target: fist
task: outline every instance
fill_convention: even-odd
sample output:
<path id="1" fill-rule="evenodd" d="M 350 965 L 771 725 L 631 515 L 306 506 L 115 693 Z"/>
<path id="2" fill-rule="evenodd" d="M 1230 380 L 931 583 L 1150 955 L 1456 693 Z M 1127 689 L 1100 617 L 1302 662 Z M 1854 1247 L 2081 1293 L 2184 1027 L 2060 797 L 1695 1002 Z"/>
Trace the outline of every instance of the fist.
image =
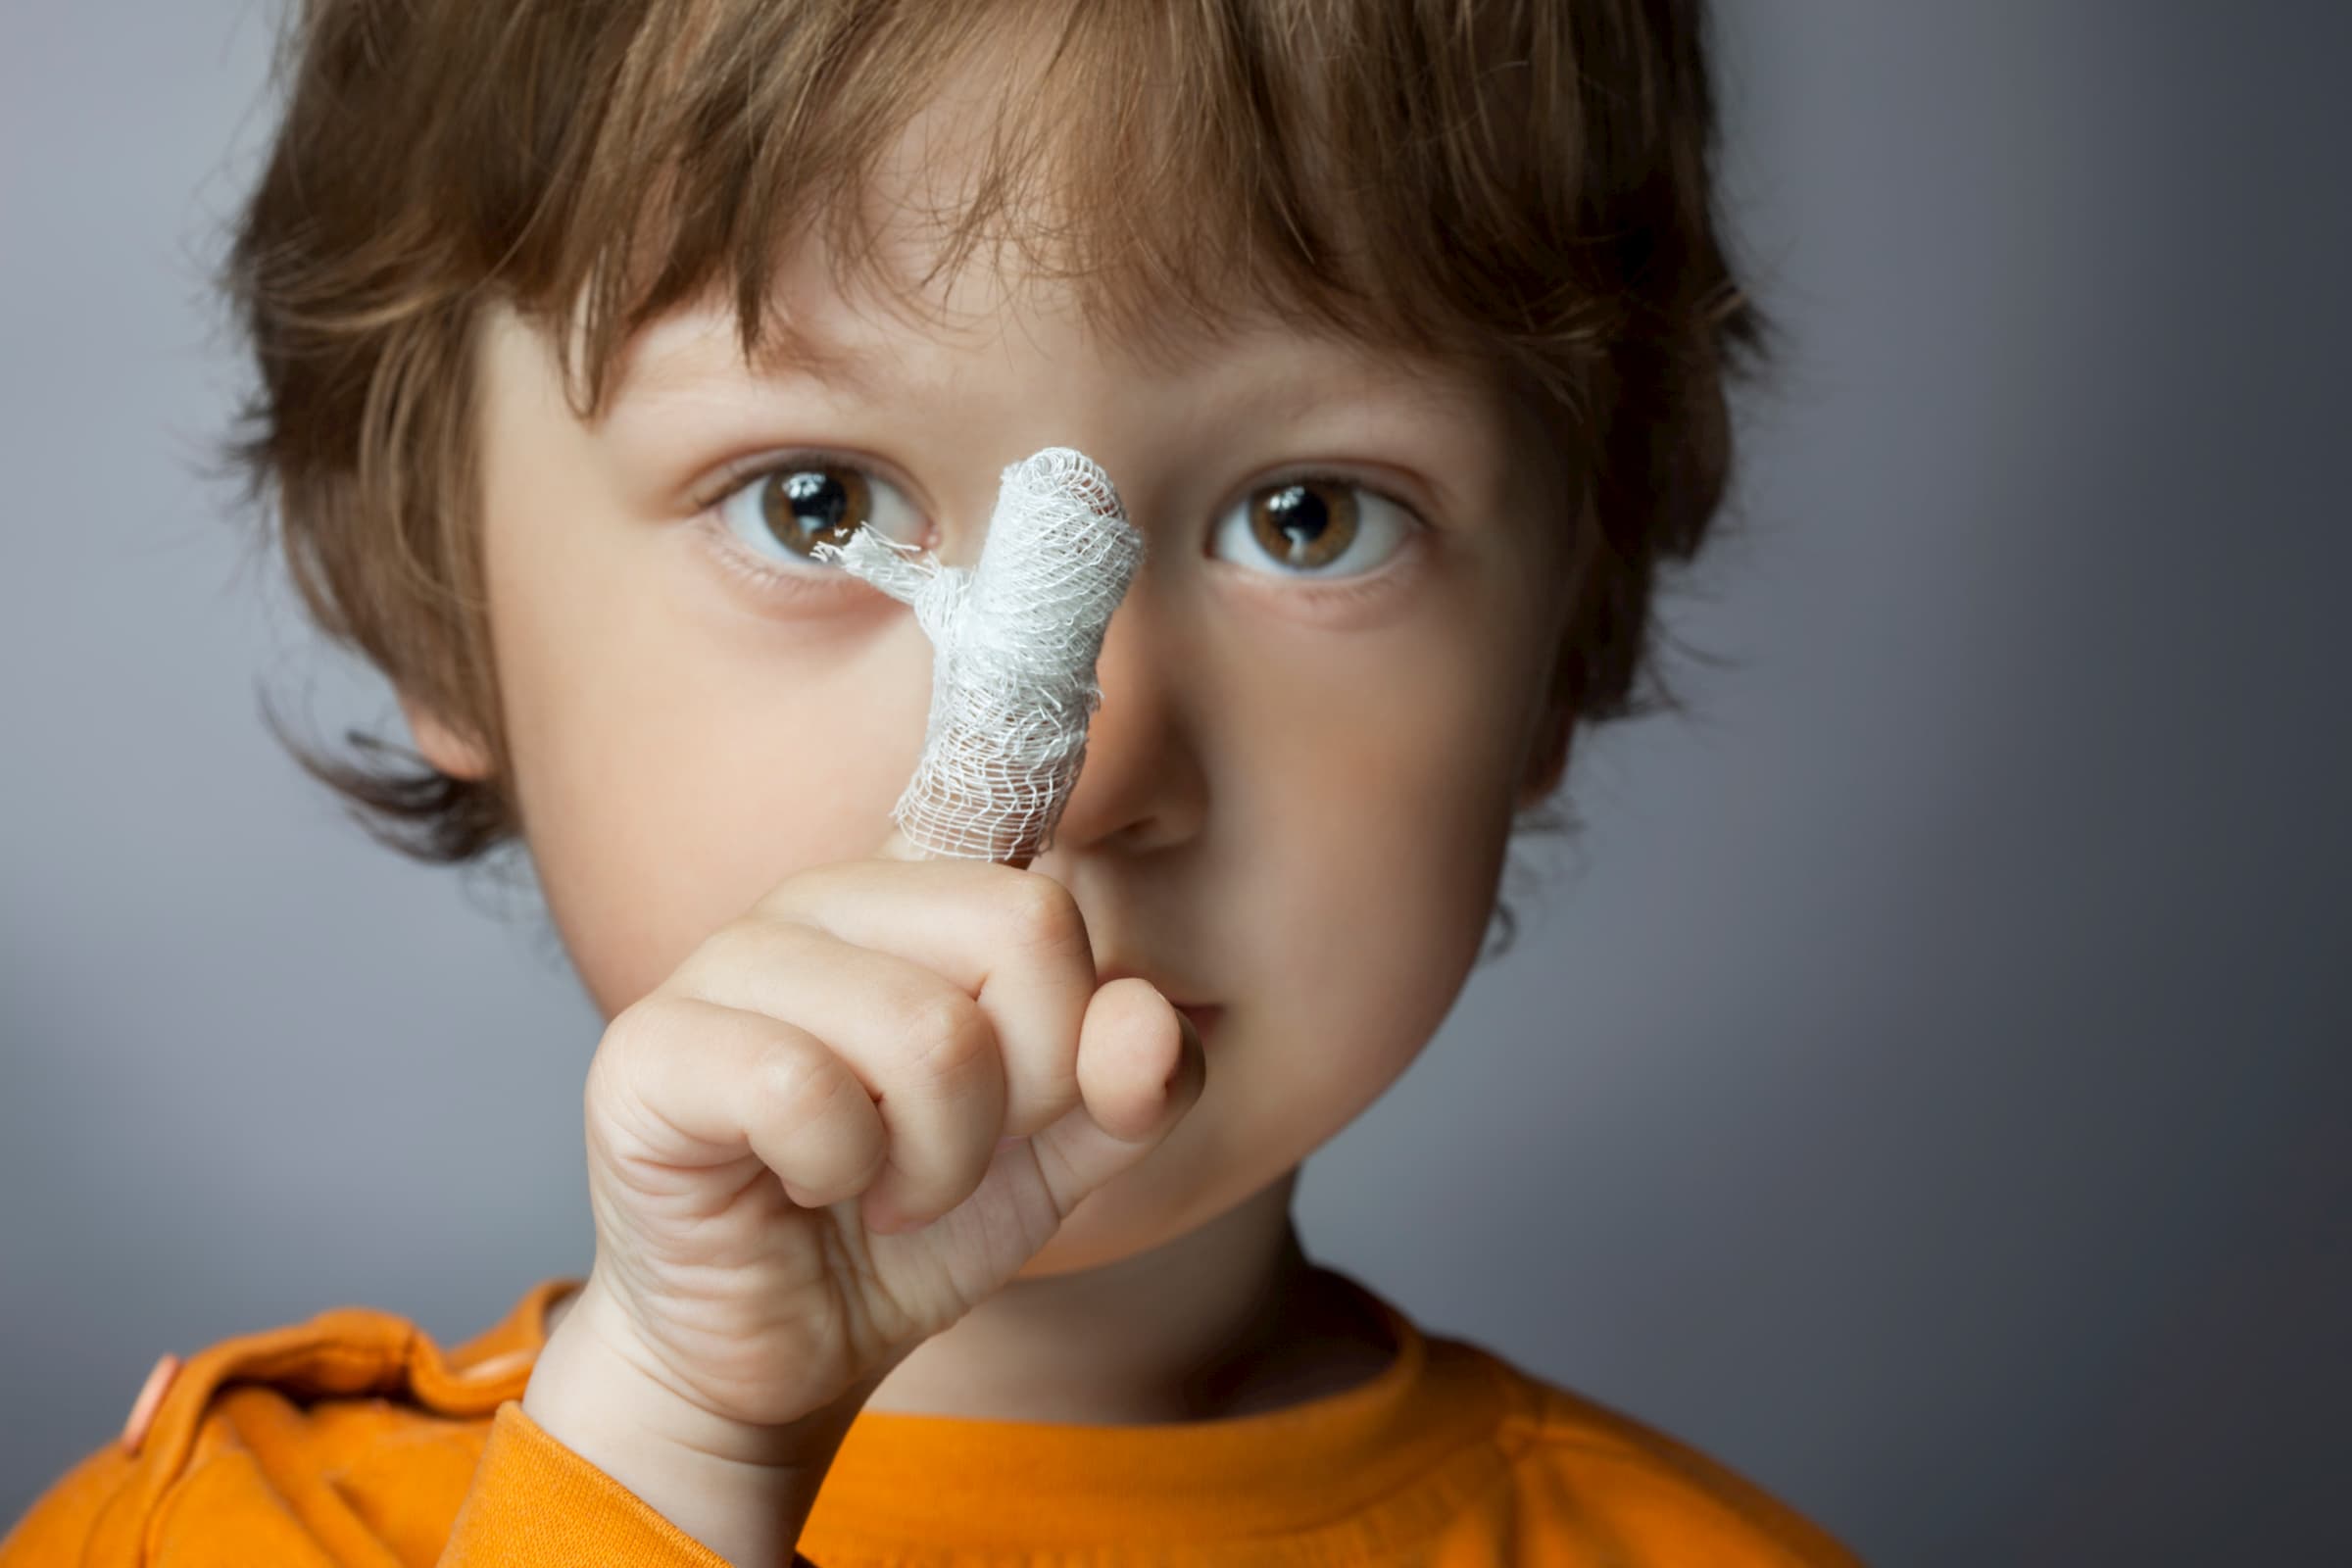
<path id="1" fill-rule="evenodd" d="M 1061 884 L 1020 865 L 922 858 L 895 831 L 873 858 L 815 867 L 788 879 L 702 944 L 662 984 L 611 1020 L 592 1061 L 583 1098 L 596 1261 L 572 1315 L 698 1416 L 750 1432 L 780 1427 L 869 1390 L 906 1353 L 1009 1281 L 1086 1196 L 1146 1156 L 1200 1098 L 1206 1063 L 1195 1026 L 1144 979 L 1098 984 L 1082 911 Z"/>

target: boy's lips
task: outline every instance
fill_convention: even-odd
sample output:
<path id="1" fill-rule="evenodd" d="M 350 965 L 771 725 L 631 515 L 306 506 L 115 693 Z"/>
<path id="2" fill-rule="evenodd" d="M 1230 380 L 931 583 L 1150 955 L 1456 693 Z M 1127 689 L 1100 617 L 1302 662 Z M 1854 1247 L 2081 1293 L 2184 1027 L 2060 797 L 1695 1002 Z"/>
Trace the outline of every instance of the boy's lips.
<path id="1" fill-rule="evenodd" d="M 1197 1033 L 1205 1041 L 1213 1025 L 1221 1016 L 1223 1009 L 1220 1004 L 1175 1004 L 1178 1010 L 1193 1021 Z"/>

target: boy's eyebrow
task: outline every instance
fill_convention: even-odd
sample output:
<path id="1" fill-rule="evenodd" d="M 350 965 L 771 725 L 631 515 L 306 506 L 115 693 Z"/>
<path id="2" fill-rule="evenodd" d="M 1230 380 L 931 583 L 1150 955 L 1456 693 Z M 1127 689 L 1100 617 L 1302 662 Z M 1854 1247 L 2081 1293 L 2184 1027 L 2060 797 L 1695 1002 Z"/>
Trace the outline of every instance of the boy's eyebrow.
<path id="1" fill-rule="evenodd" d="M 761 383 L 814 386 L 877 406 L 905 389 L 888 382 L 889 345 L 835 336 L 805 322 L 770 318 L 751 355 L 745 357 L 732 312 L 656 325 L 641 345 L 646 352 L 626 377 L 612 413 L 637 410 L 635 417 L 660 418 L 672 404 L 694 404 L 747 372 Z M 1227 406 L 1262 409 L 1269 417 L 1313 400 L 1336 378 L 1345 385 L 1348 402 L 1407 412 L 1423 428 L 1477 439 L 1483 422 L 1471 415 L 1463 391 L 1445 373 L 1419 377 L 1399 374 L 1394 366 L 1355 350 L 1336 359 L 1315 357 L 1278 371 L 1249 360 L 1210 378 L 1208 394 Z"/>
<path id="2" fill-rule="evenodd" d="M 763 380 L 806 379 L 833 388 L 849 390 L 870 400 L 877 391 L 876 356 L 842 344 L 828 342 L 804 329 L 777 327 L 765 333 L 749 361 L 751 371 Z"/>
<path id="3" fill-rule="evenodd" d="M 870 402 L 880 394 L 879 356 L 822 338 L 803 327 L 770 323 L 748 359 L 742 358 L 733 318 L 729 316 L 722 326 L 729 352 L 722 362 L 710 350 L 710 339 L 723 332 L 715 319 L 680 343 L 663 340 L 684 333 L 683 324 L 655 328 L 643 345 L 645 350 L 615 391 L 615 411 L 628 404 L 651 410 L 706 390 L 712 381 L 741 373 L 744 368 L 762 382 L 802 381 L 852 394 Z"/>

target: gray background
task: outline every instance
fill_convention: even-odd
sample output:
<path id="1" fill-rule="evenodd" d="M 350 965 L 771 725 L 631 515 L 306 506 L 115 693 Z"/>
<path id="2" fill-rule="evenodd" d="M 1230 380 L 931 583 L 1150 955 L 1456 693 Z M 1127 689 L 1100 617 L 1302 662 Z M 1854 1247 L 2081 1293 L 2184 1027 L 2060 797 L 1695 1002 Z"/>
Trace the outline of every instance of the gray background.
<path id="1" fill-rule="evenodd" d="M 1591 831 L 1557 865 L 1516 953 L 1478 972 L 1434 1047 L 1393 1092 L 1307 1167 L 1300 1207 L 1310 1252 L 1385 1291 L 1433 1329 L 1473 1339 L 1714 1450 L 1886 1564 L 2352 1561 L 2341 1496 L 2352 1288 L 2344 920 L 2352 733 L 2337 684 L 2352 544 L 2337 471 L 2352 269 L 2342 163 L 2352 14 L 2339 5 L 1738 0 L 1722 13 L 1736 217 L 1758 284 L 1794 349 L 1777 389 L 1749 400 L 1738 529 L 1667 601 L 1694 713 L 1592 732 L 1570 781 Z M 270 12 L 246 0 L 7 0 L 0 42 L 0 1519 L 116 1431 L 154 1356 L 357 1302 L 410 1313 L 446 1341 L 486 1327 L 531 1280 L 587 1266 L 577 1091 L 598 1022 L 513 886 L 419 868 L 368 844 L 277 751 L 256 717 L 257 685 L 287 694 L 319 729 L 398 723 L 379 683 L 316 652 L 269 576 L 242 568 L 224 490 L 196 476 L 236 378 L 202 279 L 260 135 Z"/>

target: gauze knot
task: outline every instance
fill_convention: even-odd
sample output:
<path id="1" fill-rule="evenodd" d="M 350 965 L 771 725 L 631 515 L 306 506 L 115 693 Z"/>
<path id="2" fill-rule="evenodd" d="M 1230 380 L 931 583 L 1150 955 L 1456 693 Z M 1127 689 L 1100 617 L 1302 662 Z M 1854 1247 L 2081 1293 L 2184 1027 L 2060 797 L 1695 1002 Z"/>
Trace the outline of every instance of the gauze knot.
<path id="1" fill-rule="evenodd" d="M 892 816 L 910 843 L 932 855 L 1000 860 L 1030 858 L 1046 849 L 1082 765 L 1088 722 L 1102 696 L 1094 672 L 1106 627 L 1144 556 L 1144 540 L 1128 521 L 1107 475 L 1071 448 L 1050 448 L 1004 469 L 980 559 L 971 569 L 945 565 L 861 525 L 844 546 L 821 542 L 810 551 L 908 605 L 935 650 L 933 694 L 922 757 Z"/>
<path id="2" fill-rule="evenodd" d="M 955 639 L 972 571 L 940 564 L 922 555 L 919 547 L 891 540 L 861 525 L 843 547 L 820 542 L 810 552 L 821 559 L 838 561 L 846 569 L 910 606 L 918 624 L 935 645 L 945 648 Z"/>

